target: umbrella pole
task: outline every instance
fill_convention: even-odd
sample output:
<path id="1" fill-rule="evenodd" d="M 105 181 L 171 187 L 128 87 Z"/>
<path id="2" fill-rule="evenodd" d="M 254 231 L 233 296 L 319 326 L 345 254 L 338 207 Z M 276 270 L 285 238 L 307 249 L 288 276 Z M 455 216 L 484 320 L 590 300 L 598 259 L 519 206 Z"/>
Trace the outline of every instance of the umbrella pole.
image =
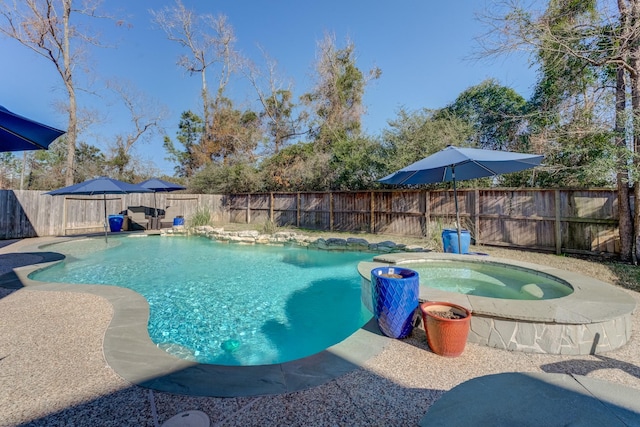
<path id="1" fill-rule="evenodd" d="M 107 228 L 107 206 L 106 208 L 107 202 L 106 197 L 106 193 L 103 193 L 104 207 L 104 225 L 105 239 L 105 243 L 108 243 Z"/>
<path id="2" fill-rule="evenodd" d="M 452 177 L 454 193 L 454 199 L 456 215 L 457 234 L 458 244 L 458 253 L 460 254 L 462 253 L 461 246 L 461 237 L 460 220 L 458 204 L 457 195 L 456 181 L 455 176 L 455 167 L 452 167 Z"/>
<path id="3" fill-rule="evenodd" d="M 158 215 L 157 208 L 156 195 L 156 191 L 154 191 L 154 216 L 156 219 Z"/>

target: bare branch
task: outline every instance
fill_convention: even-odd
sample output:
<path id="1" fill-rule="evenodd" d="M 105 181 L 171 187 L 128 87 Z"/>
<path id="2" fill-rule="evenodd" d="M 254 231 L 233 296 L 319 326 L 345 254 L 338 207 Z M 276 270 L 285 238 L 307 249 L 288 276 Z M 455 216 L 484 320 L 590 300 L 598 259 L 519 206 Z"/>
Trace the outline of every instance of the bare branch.
<path id="1" fill-rule="evenodd" d="M 286 82 L 278 76 L 277 62 L 267 54 L 261 47 L 260 49 L 265 60 L 264 70 L 259 68 L 256 64 L 247 62 L 242 69 L 243 73 L 254 88 L 262 108 L 261 118 L 266 119 L 266 127 L 273 143 L 271 153 L 276 154 L 294 137 L 308 133 L 307 130 L 300 130 L 305 119 L 305 114 L 294 115 L 293 110 L 295 106 L 292 102 L 292 81 Z"/>
<path id="2" fill-rule="evenodd" d="M 236 41 L 233 29 L 224 15 L 214 16 L 209 14 L 205 15 L 197 15 L 185 7 L 180 0 L 176 0 L 175 7 L 166 7 L 159 11 L 150 10 L 153 20 L 165 33 L 168 39 L 177 43 L 189 52 L 179 56 L 177 64 L 191 74 L 200 73 L 202 80 L 202 93 L 205 123 L 209 123 L 210 119 L 209 107 L 210 103 L 215 107 L 223 96 L 231 75 L 236 71 L 241 61 L 240 57 L 233 47 Z M 213 101 L 209 100 L 209 93 L 206 76 L 208 69 L 218 67 L 218 86 Z"/>
<path id="3" fill-rule="evenodd" d="M 168 116 L 167 111 L 158 101 L 149 99 L 146 95 L 136 90 L 130 82 L 114 81 L 107 81 L 107 87 L 119 95 L 120 100 L 125 106 L 130 115 L 131 121 L 133 128 L 130 132 L 120 136 L 123 142 L 123 150 L 125 154 L 128 154 L 133 145 L 140 140 L 147 140 L 155 135 L 156 131 L 159 131 L 161 122 Z"/>

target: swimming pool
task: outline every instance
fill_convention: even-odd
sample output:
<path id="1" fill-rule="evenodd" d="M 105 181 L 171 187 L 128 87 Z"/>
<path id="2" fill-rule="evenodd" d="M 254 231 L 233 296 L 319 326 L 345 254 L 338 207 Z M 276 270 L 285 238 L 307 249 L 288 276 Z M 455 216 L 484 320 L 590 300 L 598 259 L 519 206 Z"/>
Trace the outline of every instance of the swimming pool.
<path id="1" fill-rule="evenodd" d="M 299 359 L 319 352 L 345 339 L 368 321 L 372 315 L 362 304 L 360 298 L 360 280 L 355 268 L 358 262 L 370 258 L 371 253 L 318 251 L 295 247 L 229 245 L 198 237 L 121 237 L 110 239 L 107 246 L 102 239 L 85 239 L 51 245 L 46 249 L 66 254 L 65 261 L 34 273 L 28 277 L 36 281 L 113 285 L 129 288 L 143 295 L 150 305 L 149 335 L 157 346 L 178 357 L 200 363 L 233 366 L 245 366 L 273 364 Z"/>

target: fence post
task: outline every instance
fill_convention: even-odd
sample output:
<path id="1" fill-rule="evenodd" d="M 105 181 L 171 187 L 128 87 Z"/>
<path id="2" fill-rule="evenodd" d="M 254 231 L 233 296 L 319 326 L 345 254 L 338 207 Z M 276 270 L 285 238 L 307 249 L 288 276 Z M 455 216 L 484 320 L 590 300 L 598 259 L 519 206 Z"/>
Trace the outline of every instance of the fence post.
<path id="1" fill-rule="evenodd" d="M 475 244 L 478 245 L 480 244 L 480 234 L 479 230 L 480 230 L 479 224 L 480 212 L 480 202 L 479 189 L 475 189 L 474 194 L 474 219 L 473 219 L 475 239 Z"/>
<path id="2" fill-rule="evenodd" d="M 430 220 L 430 194 L 429 190 L 425 190 L 424 195 L 425 199 L 424 222 L 424 233 L 423 231 L 424 236 L 422 237 L 426 237 L 430 236 L 430 227 L 431 229 Z"/>
<path id="3" fill-rule="evenodd" d="M 297 194 L 296 217 L 296 226 L 299 227 L 300 227 L 301 214 L 300 209 L 301 211 L 301 196 L 299 191 Z"/>
<path id="4" fill-rule="evenodd" d="M 269 220 L 272 222 L 274 222 L 274 197 L 273 192 L 270 192 L 269 209 Z"/>
<path id="5" fill-rule="evenodd" d="M 334 204 L 333 196 L 333 192 L 331 192 L 329 193 L 330 201 L 329 199 L 330 205 L 329 209 L 330 211 L 330 231 L 333 231 L 334 229 L 334 209 L 333 202 Z"/>
<path id="6" fill-rule="evenodd" d="M 247 224 L 250 224 L 251 222 L 250 205 L 251 195 L 249 194 L 247 194 L 247 201 L 246 210 L 247 208 L 246 218 Z"/>
<path id="7" fill-rule="evenodd" d="M 561 256 L 562 250 L 562 239 L 561 226 L 560 197 L 560 193 L 557 189 L 554 191 L 555 205 L 555 232 L 556 254 Z"/>
<path id="8" fill-rule="evenodd" d="M 63 205 L 63 236 L 66 236 L 67 228 L 66 226 L 67 222 L 67 196 L 64 196 Z"/>
<path id="9" fill-rule="evenodd" d="M 373 234 L 375 233 L 375 194 L 372 190 L 370 193 L 370 233 Z"/>

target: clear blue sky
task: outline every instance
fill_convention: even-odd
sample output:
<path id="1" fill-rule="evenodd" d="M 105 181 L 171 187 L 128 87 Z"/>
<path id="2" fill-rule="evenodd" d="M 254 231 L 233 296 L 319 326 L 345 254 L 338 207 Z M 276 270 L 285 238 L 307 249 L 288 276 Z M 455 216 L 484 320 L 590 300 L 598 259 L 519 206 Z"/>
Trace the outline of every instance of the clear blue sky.
<path id="1" fill-rule="evenodd" d="M 343 47 L 347 37 L 355 43 L 358 65 L 363 72 L 377 65 L 382 71 L 382 77 L 368 85 L 364 100 L 367 112 L 363 120 L 364 128 L 369 134 L 378 134 L 396 114 L 399 106 L 411 110 L 442 107 L 453 101 L 465 89 L 489 78 L 511 87 L 526 98 L 530 95 L 536 72 L 529 67 L 526 56 L 516 55 L 476 63 L 468 59 L 479 48 L 475 38 L 487 31 L 476 18 L 484 2 L 465 0 L 454 2 L 432 2 L 421 0 L 327 0 L 322 2 L 294 0 L 267 1 L 263 0 L 184 0 L 186 6 L 199 12 L 226 15 L 236 34 L 238 50 L 257 64 L 264 63 L 258 45 L 277 61 L 280 74 L 293 80 L 296 97 L 310 90 L 317 43 L 328 32 L 335 34 L 338 47 Z M 163 124 L 165 132 L 174 139 L 181 112 L 190 109 L 200 113 L 200 75 L 189 76 L 175 64 L 181 49 L 152 24 L 148 10 L 175 4 L 168 0 L 106 0 L 102 6 L 103 10 L 126 21 L 131 26 L 118 26 L 112 21 L 94 22 L 94 28 L 102 34 L 101 39 L 115 48 L 91 48 L 90 63 L 93 94 L 81 93 L 79 101 L 81 105 L 101 112 L 105 119 L 104 123 L 92 127 L 80 137 L 86 142 L 104 149 L 117 133 L 131 129 L 126 111 L 104 88 L 103 79 L 126 79 L 147 96 L 168 109 L 169 117 Z M 12 40 L 2 37 L 0 43 L 5 63 L 0 69 L 0 104 L 13 111 L 62 129 L 66 129 L 66 117 L 54 108 L 56 101 L 64 101 L 65 91 L 52 64 Z M 136 153 L 152 160 L 161 171 L 173 175 L 173 165 L 165 161 L 161 134 L 137 146 Z M 253 102 L 256 96 L 239 81 L 231 81 L 228 95 L 241 106 Z M 212 85 L 215 77 L 212 73 L 207 78 Z M 81 77 L 78 85 L 85 86 L 85 78 Z"/>

